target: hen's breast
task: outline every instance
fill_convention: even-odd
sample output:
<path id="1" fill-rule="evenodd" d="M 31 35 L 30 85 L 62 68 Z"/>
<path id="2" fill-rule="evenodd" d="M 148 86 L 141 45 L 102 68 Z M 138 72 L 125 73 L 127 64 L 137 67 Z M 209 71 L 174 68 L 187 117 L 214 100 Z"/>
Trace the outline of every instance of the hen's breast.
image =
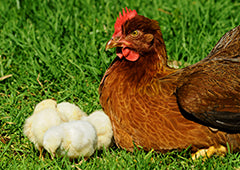
<path id="1" fill-rule="evenodd" d="M 223 132 L 213 132 L 207 127 L 194 122 L 185 118 L 179 110 L 175 95 L 174 94 L 172 82 L 161 82 L 156 80 L 143 83 L 140 81 L 136 83 L 133 77 L 129 74 L 123 74 L 123 72 L 113 68 L 108 69 L 100 85 L 100 102 L 105 112 L 110 118 L 112 123 L 115 141 L 117 145 L 130 151 L 134 148 L 133 141 L 136 146 L 140 145 L 146 150 L 150 150 L 152 149 L 163 152 L 175 149 L 186 149 L 191 145 L 193 150 L 196 150 L 200 148 L 205 148 L 213 145 L 220 144 L 225 145 L 229 138 L 231 138 L 235 141 L 235 135 L 228 135 Z"/>

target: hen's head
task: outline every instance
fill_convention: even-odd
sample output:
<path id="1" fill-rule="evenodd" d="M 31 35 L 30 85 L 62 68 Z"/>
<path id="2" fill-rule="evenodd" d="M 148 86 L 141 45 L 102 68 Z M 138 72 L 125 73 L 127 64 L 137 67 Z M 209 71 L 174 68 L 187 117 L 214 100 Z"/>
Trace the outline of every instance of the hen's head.
<path id="1" fill-rule="evenodd" d="M 115 31 L 111 39 L 107 42 L 105 50 L 112 48 L 117 47 L 116 52 L 117 50 L 117 55 L 120 59 L 124 58 L 129 61 L 137 61 L 140 57 L 144 57 L 148 54 L 153 55 L 157 55 L 162 61 L 165 65 L 167 59 L 166 54 L 165 45 L 163 41 L 162 36 L 158 22 L 154 20 L 145 17 L 137 14 L 136 10 L 131 10 L 126 8 L 126 13 L 123 8 L 123 14 L 120 13 L 117 19 L 114 27 Z"/>

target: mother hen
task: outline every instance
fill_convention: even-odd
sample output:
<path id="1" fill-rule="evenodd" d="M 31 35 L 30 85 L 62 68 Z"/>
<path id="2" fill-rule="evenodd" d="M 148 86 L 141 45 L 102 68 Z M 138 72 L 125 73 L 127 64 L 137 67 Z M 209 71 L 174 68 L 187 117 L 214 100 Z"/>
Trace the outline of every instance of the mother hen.
<path id="1" fill-rule="evenodd" d="M 111 39 L 107 43 L 105 50 L 116 47 L 117 56 L 107 70 L 100 84 L 99 90 L 100 94 L 100 102 L 104 111 L 110 118 L 112 123 L 115 141 L 117 145 L 130 151 L 134 149 L 134 144 L 142 146 L 144 150 L 149 150 L 153 149 L 162 152 L 166 152 L 175 149 L 180 150 L 185 149 L 191 146 L 192 151 L 195 152 L 200 149 L 207 152 L 207 157 L 216 152 L 227 152 L 226 145 L 229 144 L 231 151 L 237 151 L 240 147 L 240 36 L 240 25 L 224 35 L 205 59 L 193 65 L 178 70 L 171 68 L 167 65 L 167 54 L 161 31 L 158 22 L 140 15 L 134 10 L 128 10 L 127 7 L 117 19 L 115 25 L 115 31 Z M 202 153 L 198 152 L 197 156 Z"/>

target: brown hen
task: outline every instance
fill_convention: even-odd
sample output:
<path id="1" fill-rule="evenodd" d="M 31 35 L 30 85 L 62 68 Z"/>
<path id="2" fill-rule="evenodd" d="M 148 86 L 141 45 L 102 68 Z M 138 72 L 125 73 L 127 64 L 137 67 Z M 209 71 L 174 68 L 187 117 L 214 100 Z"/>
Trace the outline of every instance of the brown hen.
<path id="1" fill-rule="evenodd" d="M 208 156 L 215 152 L 226 152 L 227 142 L 233 152 L 240 148 L 240 36 L 240 25 L 224 35 L 205 59 L 193 65 L 178 70 L 171 68 L 167 65 L 167 53 L 158 22 L 137 14 L 135 10 L 131 11 L 126 8 L 116 21 L 114 34 L 107 44 L 105 50 L 116 47 L 117 56 L 107 70 L 102 80 L 99 88 L 100 96 L 100 102 L 104 111 L 111 119 L 116 144 L 120 147 L 132 151 L 135 143 L 136 146 L 141 146 L 147 151 L 153 149 L 157 151 L 164 152 L 175 149 L 180 150 L 185 149 L 191 146 L 192 151 L 196 151 L 200 149 L 206 149 Z"/>

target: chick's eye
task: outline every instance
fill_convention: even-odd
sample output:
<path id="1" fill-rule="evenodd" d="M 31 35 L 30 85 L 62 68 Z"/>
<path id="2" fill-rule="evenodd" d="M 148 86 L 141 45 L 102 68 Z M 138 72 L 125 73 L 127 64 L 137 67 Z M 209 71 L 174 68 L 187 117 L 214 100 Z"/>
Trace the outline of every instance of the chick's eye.
<path id="1" fill-rule="evenodd" d="M 136 30 L 132 32 L 131 35 L 133 36 L 137 36 L 139 32 L 137 31 L 139 30 Z"/>

